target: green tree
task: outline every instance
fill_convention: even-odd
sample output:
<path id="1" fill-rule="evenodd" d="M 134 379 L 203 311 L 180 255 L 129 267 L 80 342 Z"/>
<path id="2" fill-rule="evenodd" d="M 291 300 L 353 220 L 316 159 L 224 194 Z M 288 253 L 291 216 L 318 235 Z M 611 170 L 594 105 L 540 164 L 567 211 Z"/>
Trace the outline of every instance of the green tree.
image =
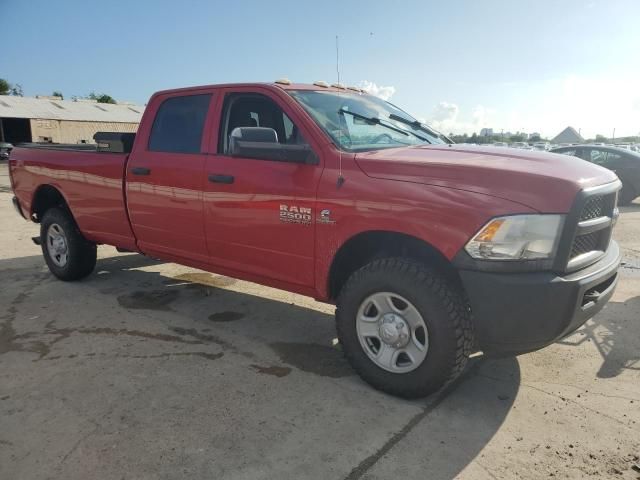
<path id="1" fill-rule="evenodd" d="M 524 135 L 522 134 L 515 134 L 510 137 L 510 141 L 513 142 L 520 142 L 524 141 Z"/>
<path id="2" fill-rule="evenodd" d="M 11 86 L 9 82 L 5 79 L 0 78 L 0 95 L 8 95 L 10 92 Z"/>
<path id="3" fill-rule="evenodd" d="M 92 92 L 86 97 L 93 100 L 95 100 L 99 103 L 117 104 L 115 103 L 117 103 L 115 99 L 109 95 L 104 93 L 98 94 L 94 92 Z"/>
<path id="4" fill-rule="evenodd" d="M 22 97 L 23 95 L 23 90 L 21 85 L 19 84 L 12 84 L 10 90 L 10 95 Z"/>
<path id="5" fill-rule="evenodd" d="M 53 91 L 52 94 L 52 96 L 56 96 L 62 98 L 60 99 L 64 99 L 64 97 L 62 93 L 63 92 L 57 91 Z"/>
<path id="6" fill-rule="evenodd" d="M 12 84 L 5 79 L 0 79 L 0 94 L 3 95 L 23 96 L 23 90 L 21 84 Z"/>

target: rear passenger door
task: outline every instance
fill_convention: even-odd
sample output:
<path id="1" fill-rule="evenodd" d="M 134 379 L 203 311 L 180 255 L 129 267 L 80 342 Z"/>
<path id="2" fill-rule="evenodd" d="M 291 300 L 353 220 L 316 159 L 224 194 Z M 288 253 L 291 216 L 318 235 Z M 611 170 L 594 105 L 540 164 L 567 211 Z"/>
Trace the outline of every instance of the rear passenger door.
<path id="1" fill-rule="evenodd" d="M 209 260 L 203 225 L 203 188 L 205 180 L 204 170 L 209 133 L 207 128 L 210 106 L 214 104 L 214 93 L 206 90 L 190 91 L 185 93 L 160 95 L 152 99 L 137 135 L 149 142 L 137 142 L 128 162 L 126 174 L 127 203 L 132 227 L 138 242 L 138 246 L 143 252 L 178 261 L 205 263 Z"/>
<path id="2" fill-rule="evenodd" d="M 268 89 L 238 87 L 225 89 L 218 117 L 217 141 L 212 140 L 211 154 L 206 161 L 205 222 L 208 245 L 212 263 L 235 271 L 247 273 L 258 281 L 262 278 L 308 287 L 314 285 L 314 249 L 316 192 L 323 166 L 318 146 L 313 144 L 300 119 L 287 103 L 282 101 Z M 319 159 L 319 163 L 314 165 L 255 158 L 231 157 L 228 152 L 229 136 L 234 127 L 266 127 L 275 129 L 280 143 L 309 144 Z"/>

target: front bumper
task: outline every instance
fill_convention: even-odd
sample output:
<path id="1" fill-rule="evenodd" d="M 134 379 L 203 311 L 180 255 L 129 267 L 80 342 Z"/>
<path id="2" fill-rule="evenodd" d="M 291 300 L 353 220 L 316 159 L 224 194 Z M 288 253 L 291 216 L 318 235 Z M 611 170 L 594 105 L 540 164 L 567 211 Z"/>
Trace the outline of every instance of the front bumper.
<path id="1" fill-rule="evenodd" d="M 18 197 L 13 196 L 12 201 L 14 208 L 19 215 L 24 219 L 26 220 L 27 218 L 24 214 L 22 210 L 19 202 L 17 198 Z"/>
<path id="2" fill-rule="evenodd" d="M 517 355 L 542 348 L 574 331 L 601 310 L 613 295 L 617 282 L 617 272 L 621 258 L 620 250 L 616 242 L 612 241 L 606 253 L 598 262 L 583 269 L 561 277 L 551 272 L 521 273 L 499 273 L 470 270 L 460 270 L 460 276 L 467 293 L 473 313 L 477 347 L 488 355 Z"/>

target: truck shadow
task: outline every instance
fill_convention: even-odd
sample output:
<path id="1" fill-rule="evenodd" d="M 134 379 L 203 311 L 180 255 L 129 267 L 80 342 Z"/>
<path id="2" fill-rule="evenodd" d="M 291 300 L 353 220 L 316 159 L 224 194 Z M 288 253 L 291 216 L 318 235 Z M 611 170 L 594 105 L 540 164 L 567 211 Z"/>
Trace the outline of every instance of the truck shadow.
<path id="1" fill-rule="evenodd" d="M 64 298 L 73 295 L 87 295 L 113 313 L 90 324 L 74 325 L 76 315 L 70 310 L 64 325 L 54 325 L 43 315 L 38 324 L 43 326 L 43 336 L 19 334 L 3 327 L 0 319 L 0 344 L 15 345 L 30 337 L 38 341 L 51 337 L 56 349 L 55 355 L 46 348 L 39 350 L 43 361 L 50 357 L 58 362 L 66 358 L 83 359 L 75 353 L 59 356 L 63 340 L 71 335 L 113 335 L 124 340 L 132 336 L 187 344 L 184 349 L 196 344 L 206 350 L 208 345 L 226 355 L 242 355 L 259 374 L 271 375 L 274 382 L 294 369 L 308 375 L 327 378 L 325 388 L 347 391 L 362 391 L 364 396 L 381 395 L 366 386 L 353 372 L 338 347 L 334 346 L 335 330 L 332 309 L 316 303 L 307 308 L 292 304 L 293 298 L 276 291 L 267 292 L 270 298 L 247 292 L 256 291 L 242 287 L 242 292 L 234 291 L 236 280 L 201 271 L 169 276 L 152 268 L 163 262 L 138 255 L 122 255 L 99 260 L 93 275 L 78 284 L 59 283 L 45 271 L 40 256 L 0 260 L 0 270 L 12 273 L 0 276 L 0 283 L 15 281 L 31 282 L 34 288 L 56 289 Z M 380 399 L 396 409 L 420 407 L 419 422 L 398 426 L 398 432 L 381 448 L 354 468 L 352 473 L 363 472 L 389 452 L 393 454 L 393 445 L 404 437 L 425 430 L 442 434 L 419 435 L 420 450 L 428 453 L 425 467 L 431 479 L 452 479 L 477 456 L 500 428 L 517 397 L 520 385 L 520 368 L 516 358 L 496 360 L 475 359 L 453 387 L 432 407 L 437 395 L 424 400 L 408 402 L 390 397 Z M 151 317 L 162 333 L 139 331 L 140 325 L 127 324 L 122 320 L 130 317 L 117 314 L 122 309 L 159 314 Z M 122 358 L 141 359 L 139 352 L 114 353 Z M 204 361 L 218 359 L 222 355 L 198 352 Z M 206 368 L 223 368 L 217 360 L 208 364 Z M 28 299 L 31 304 L 39 301 L 37 293 Z"/>
<path id="2" fill-rule="evenodd" d="M 640 212 L 640 200 L 636 199 L 635 201 L 628 205 L 624 206 L 620 206 L 619 209 L 621 213 Z"/>
<path id="3" fill-rule="evenodd" d="M 597 378 L 610 378 L 618 376 L 625 370 L 633 370 L 640 371 L 640 347 L 638 341 L 640 337 L 640 324 L 637 320 L 640 316 L 640 295 L 623 302 L 609 302 L 606 308 L 573 334 L 558 343 L 570 346 L 575 346 L 592 343 L 601 356 L 603 361 L 597 373 Z"/>

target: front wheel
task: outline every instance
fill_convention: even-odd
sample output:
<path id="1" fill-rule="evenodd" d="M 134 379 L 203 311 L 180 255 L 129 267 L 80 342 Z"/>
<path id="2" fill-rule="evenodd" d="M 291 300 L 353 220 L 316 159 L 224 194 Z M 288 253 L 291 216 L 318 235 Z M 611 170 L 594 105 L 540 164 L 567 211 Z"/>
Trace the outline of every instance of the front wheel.
<path id="1" fill-rule="evenodd" d="M 424 265 L 407 259 L 390 258 L 373 261 L 354 273 L 342 290 L 337 303 L 336 320 L 338 336 L 348 361 L 362 378 L 376 388 L 391 394 L 407 398 L 418 398 L 434 393 L 453 380 L 463 371 L 474 342 L 470 311 L 462 293 L 440 274 Z"/>
<path id="2" fill-rule="evenodd" d="M 93 271 L 96 263 L 97 252 L 96 245 L 88 241 L 83 237 L 70 213 L 64 209 L 55 207 L 47 210 L 42 219 L 40 236 L 43 255 L 50 271 L 58 278 L 65 281 L 78 280 L 87 276 Z"/>

